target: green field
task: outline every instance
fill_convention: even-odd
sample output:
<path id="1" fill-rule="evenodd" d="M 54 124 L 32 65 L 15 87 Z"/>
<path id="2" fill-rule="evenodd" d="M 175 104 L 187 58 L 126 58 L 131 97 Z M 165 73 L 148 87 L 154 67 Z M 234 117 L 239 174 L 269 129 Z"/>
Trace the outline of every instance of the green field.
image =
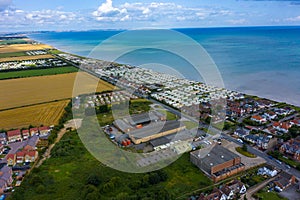
<path id="1" fill-rule="evenodd" d="M 21 56 L 27 56 L 26 52 L 22 51 L 23 52 L 19 52 L 5 53 L 0 53 L 0 58 L 16 57 Z"/>
<path id="2" fill-rule="evenodd" d="M 279 193 L 273 192 L 266 192 L 261 191 L 255 195 L 260 199 L 265 200 L 287 200 L 286 198 L 282 198 L 282 197 L 277 194 Z"/>
<path id="3" fill-rule="evenodd" d="M 188 192 L 191 192 L 197 189 L 212 185 L 212 182 L 196 167 L 189 161 L 189 154 L 185 154 L 172 164 L 165 168 L 158 171 L 146 173 L 134 173 L 136 174 L 122 172 L 109 168 L 98 161 L 88 152 L 82 144 L 76 132 L 70 132 L 65 134 L 61 141 L 53 148 L 51 157 L 43 163 L 41 167 L 33 170 L 30 175 L 26 176 L 21 186 L 15 189 L 15 191 L 9 199 L 38 200 L 42 199 L 46 200 L 61 199 L 84 199 L 88 200 L 109 199 L 118 199 L 122 200 L 131 199 L 162 199 L 174 199 Z"/>
<path id="4" fill-rule="evenodd" d="M 17 44 L 25 44 L 29 42 L 23 39 L 11 39 L 9 40 L 2 40 L 0 41 L 0 45 L 4 45 Z"/>
<path id="5" fill-rule="evenodd" d="M 49 68 L 43 69 L 37 69 L 31 70 L 33 69 L 27 70 L 16 71 L 4 72 L 0 72 L 0 80 L 6 79 L 21 78 L 37 76 L 52 75 L 68 73 L 76 72 L 79 70 L 76 68 L 71 66 L 68 66 L 64 67 Z"/>

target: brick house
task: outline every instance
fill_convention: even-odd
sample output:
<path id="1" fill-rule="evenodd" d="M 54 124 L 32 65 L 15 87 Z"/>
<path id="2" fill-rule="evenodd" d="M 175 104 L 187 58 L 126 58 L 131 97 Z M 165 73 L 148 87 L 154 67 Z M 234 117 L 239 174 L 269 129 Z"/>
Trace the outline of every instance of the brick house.
<path id="1" fill-rule="evenodd" d="M 14 154 L 8 154 L 6 157 L 7 165 L 10 166 L 14 166 L 16 163 L 16 155 Z"/>
<path id="2" fill-rule="evenodd" d="M 25 157 L 24 158 L 25 162 L 35 162 L 35 161 L 38 157 L 38 152 L 34 150 L 35 151 L 31 151 L 25 152 Z"/>
<path id="3" fill-rule="evenodd" d="M 39 131 L 37 127 L 33 127 L 35 128 L 30 128 L 30 134 L 31 136 L 36 135 L 40 134 L 39 133 Z"/>
<path id="4" fill-rule="evenodd" d="M 250 120 L 254 121 L 261 124 L 266 122 L 266 119 L 262 117 L 259 115 L 255 115 L 251 117 Z"/>
<path id="5" fill-rule="evenodd" d="M 29 138 L 30 134 L 29 130 L 27 129 L 23 130 L 22 129 L 22 134 L 23 140 L 25 140 Z"/>
<path id="6" fill-rule="evenodd" d="M 22 151 L 20 151 L 16 153 L 16 163 L 18 163 L 19 164 L 24 162 L 25 153 Z"/>
<path id="7" fill-rule="evenodd" d="M 280 146 L 279 151 L 282 153 L 293 156 L 293 157 L 295 160 L 300 161 L 300 136 L 297 137 L 293 139 L 289 140 Z"/>
<path id="8" fill-rule="evenodd" d="M 274 181 L 274 184 L 280 188 L 282 190 L 284 190 L 290 186 L 295 184 L 296 183 L 296 179 L 294 175 L 289 174 L 284 171 L 280 173 L 278 178 Z"/>
<path id="9" fill-rule="evenodd" d="M 9 143 L 20 141 L 22 141 L 22 137 L 21 132 L 18 128 L 17 130 L 8 131 L 7 134 L 7 138 Z"/>

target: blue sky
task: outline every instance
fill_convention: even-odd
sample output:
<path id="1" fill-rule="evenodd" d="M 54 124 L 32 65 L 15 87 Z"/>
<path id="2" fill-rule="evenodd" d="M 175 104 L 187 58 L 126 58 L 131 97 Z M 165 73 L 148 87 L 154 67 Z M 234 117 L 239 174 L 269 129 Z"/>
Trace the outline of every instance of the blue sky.
<path id="1" fill-rule="evenodd" d="M 157 28 L 199 27 L 248 26 L 291 25 L 300 25 L 300 0 L 277 0 L 273 1 L 267 0 L 142 0 L 89 0 L 85 1 L 81 0 L 0 0 L 0 32 L 23 31 L 54 30 L 58 31 L 63 30 L 115 29 Z"/>

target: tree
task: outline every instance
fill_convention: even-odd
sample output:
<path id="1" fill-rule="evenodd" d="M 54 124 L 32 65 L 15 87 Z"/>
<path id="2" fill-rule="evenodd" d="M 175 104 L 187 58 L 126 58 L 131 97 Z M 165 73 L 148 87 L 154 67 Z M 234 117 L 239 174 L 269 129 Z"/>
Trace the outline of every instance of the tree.
<path id="1" fill-rule="evenodd" d="M 247 146 L 246 144 L 243 144 L 242 149 L 243 151 L 247 152 L 248 151 Z"/>

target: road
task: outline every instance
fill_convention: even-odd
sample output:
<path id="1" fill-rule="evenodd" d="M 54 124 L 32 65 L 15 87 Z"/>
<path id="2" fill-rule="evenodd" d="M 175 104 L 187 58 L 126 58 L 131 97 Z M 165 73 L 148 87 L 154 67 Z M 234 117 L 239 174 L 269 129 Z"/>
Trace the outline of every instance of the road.
<path id="1" fill-rule="evenodd" d="M 270 159 L 268 155 L 266 153 L 259 150 L 249 145 L 247 145 L 247 148 L 249 152 L 265 159 L 267 164 L 274 166 L 277 168 L 287 172 L 288 173 L 293 174 L 296 178 L 300 180 L 300 172 L 294 168 L 291 167 L 290 169 L 284 164 L 280 164 L 274 159 Z M 239 145 L 242 145 L 234 138 L 233 138 L 227 134 L 223 133 L 222 132 L 222 136 L 227 140 L 235 143 Z"/>

